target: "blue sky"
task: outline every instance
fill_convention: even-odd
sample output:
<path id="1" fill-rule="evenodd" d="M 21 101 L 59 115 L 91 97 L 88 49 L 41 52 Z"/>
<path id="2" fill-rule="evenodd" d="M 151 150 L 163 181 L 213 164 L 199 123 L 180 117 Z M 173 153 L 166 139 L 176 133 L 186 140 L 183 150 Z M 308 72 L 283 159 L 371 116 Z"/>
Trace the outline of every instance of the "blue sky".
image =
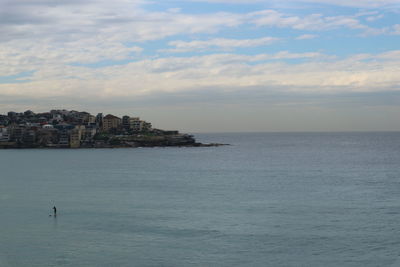
<path id="1" fill-rule="evenodd" d="M 323 131 L 372 130 L 400 130 L 399 92 L 400 88 L 400 0 L 371 1 L 315 0 L 270 1 L 206 0 L 191 1 L 107 0 L 0 0 L 0 111 L 33 109 L 39 111 L 55 108 L 77 109 L 95 112 L 101 111 L 118 115 L 128 114 L 140 116 L 161 128 L 177 128 L 188 131 Z"/>

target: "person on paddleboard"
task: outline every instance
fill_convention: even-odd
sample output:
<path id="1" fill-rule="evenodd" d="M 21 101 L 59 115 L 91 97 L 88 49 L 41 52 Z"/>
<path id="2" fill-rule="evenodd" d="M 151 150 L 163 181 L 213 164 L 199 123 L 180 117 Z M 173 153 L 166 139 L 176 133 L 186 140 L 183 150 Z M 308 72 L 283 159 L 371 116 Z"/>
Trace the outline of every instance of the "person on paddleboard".
<path id="1" fill-rule="evenodd" d="M 57 210 L 55 206 L 53 207 L 54 215 L 55 217 L 57 214 Z"/>

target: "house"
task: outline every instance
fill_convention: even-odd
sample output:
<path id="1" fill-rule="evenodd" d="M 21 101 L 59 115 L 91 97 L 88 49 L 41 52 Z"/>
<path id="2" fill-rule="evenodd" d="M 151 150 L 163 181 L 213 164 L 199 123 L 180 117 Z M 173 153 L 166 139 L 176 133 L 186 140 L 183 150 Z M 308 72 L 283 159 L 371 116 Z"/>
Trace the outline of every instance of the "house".
<path id="1" fill-rule="evenodd" d="M 116 129 L 122 124 L 122 120 L 120 118 L 110 114 L 108 114 L 103 118 L 103 122 L 102 129 L 104 132 L 108 132 L 112 129 Z"/>
<path id="2" fill-rule="evenodd" d="M 142 125 L 141 121 L 139 117 L 131 117 L 130 119 L 129 117 L 129 121 L 130 129 L 131 129 L 136 132 L 140 132 L 142 129 Z"/>
<path id="3" fill-rule="evenodd" d="M 79 148 L 80 146 L 82 135 L 82 130 L 80 128 L 76 128 L 70 131 L 70 147 L 73 148 Z"/>
<path id="4" fill-rule="evenodd" d="M 70 145 L 68 132 L 65 130 L 63 130 L 58 132 L 58 146 L 61 147 L 68 147 Z"/>

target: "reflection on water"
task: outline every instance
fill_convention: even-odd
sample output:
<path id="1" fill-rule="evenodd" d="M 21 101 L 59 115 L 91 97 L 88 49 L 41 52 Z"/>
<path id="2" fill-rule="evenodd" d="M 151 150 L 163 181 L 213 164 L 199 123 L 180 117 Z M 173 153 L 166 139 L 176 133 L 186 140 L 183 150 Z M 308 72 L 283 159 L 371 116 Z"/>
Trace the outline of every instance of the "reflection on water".
<path id="1" fill-rule="evenodd" d="M 53 215 L 52 218 L 53 216 L 53 224 L 55 230 L 57 227 L 57 215 Z"/>

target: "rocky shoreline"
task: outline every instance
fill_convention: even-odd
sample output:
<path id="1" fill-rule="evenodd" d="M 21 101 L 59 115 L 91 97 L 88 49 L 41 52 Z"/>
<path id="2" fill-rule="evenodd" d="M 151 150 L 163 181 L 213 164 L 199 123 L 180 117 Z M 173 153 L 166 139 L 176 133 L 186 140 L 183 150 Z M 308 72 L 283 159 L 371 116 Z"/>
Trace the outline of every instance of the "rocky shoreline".
<path id="1" fill-rule="evenodd" d="M 17 142 L 0 142 L 0 149 L 84 149 L 119 148 L 128 148 L 151 147 L 215 147 L 224 146 L 230 144 L 212 143 L 200 143 L 195 140 L 192 135 L 182 134 L 176 135 L 154 136 L 137 135 L 135 136 L 130 135 L 128 136 L 109 136 L 105 139 L 94 140 L 93 142 L 87 143 L 78 147 L 73 148 L 69 146 L 49 143 L 47 144 L 29 144 Z"/>

